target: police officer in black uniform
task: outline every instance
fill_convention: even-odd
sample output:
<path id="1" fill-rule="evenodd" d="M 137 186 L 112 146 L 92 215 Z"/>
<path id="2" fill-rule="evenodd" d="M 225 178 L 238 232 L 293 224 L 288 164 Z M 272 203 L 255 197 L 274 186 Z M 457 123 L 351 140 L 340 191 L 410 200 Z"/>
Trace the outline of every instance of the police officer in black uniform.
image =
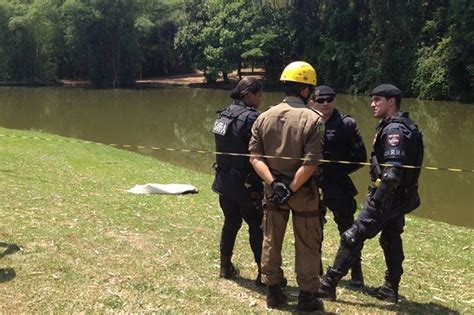
<path id="1" fill-rule="evenodd" d="M 213 191 L 219 194 L 219 202 L 225 218 L 220 240 L 220 277 L 231 279 L 238 275 L 239 271 L 233 264 L 231 259 L 237 234 L 244 220 L 249 225 L 249 241 L 258 269 L 256 284 L 262 286 L 260 264 L 262 249 L 263 233 L 261 227 L 263 212 L 262 206 L 263 188 L 261 180 L 249 163 L 249 156 L 237 156 L 222 154 L 216 154 L 215 177 L 212 187 Z M 230 95 L 234 102 L 224 110 L 219 113 L 213 129 L 215 135 L 216 151 L 224 153 L 236 153 L 249 154 L 248 147 L 251 136 L 252 126 L 259 114 L 256 110 L 260 104 L 263 86 L 260 80 L 252 78 L 244 78 L 237 85 L 235 89 L 231 91 Z"/>
<path id="2" fill-rule="evenodd" d="M 336 104 L 336 94 L 332 88 L 328 86 L 322 85 L 316 87 L 311 105 L 313 107 L 323 114 L 323 119 L 325 123 L 324 149 L 323 156 L 327 160 L 361 162 L 367 162 L 367 155 L 365 146 L 355 120 L 351 117 L 340 112 L 335 108 Z M 320 180 L 323 193 L 323 204 L 332 211 L 340 234 L 350 228 L 354 221 L 354 214 L 357 208 L 357 204 L 354 196 L 358 193 L 349 175 L 351 173 L 361 168 L 363 164 L 353 164 L 325 163 L 321 166 L 322 172 L 321 180 Z M 351 268 L 351 280 L 350 284 L 355 287 L 359 287 L 363 285 L 363 277 L 360 257 Z"/>
<path id="3" fill-rule="evenodd" d="M 336 287 L 338 282 L 347 272 L 359 256 L 365 240 L 375 237 L 381 231 L 380 244 L 383 250 L 386 264 L 385 280 L 383 284 L 369 293 L 382 300 L 394 303 L 398 303 L 398 290 L 401 277 L 403 273 L 402 263 L 404 258 L 401 235 L 405 224 L 405 215 L 420 206 L 420 199 L 418 193 L 418 180 L 423 159 L 424 147 L 421 133 L 416 125 L 409 117 L 408 112 L 400 112 L 401 92 L 398 88 L 390 84 L 382 84 L 371 91 L 372 99 L 371 107 L 374 116 L 381 119 L 378 125 L 374 141 L 374 152 L 372 153 L 370 174 L 374 184 L 370 186 L 368 197 L 358 218 L 350 228 L 341 235 L 341 242 L 333 266 L 329 268 L 322 280 L 319 295 L 330 300 L 336 300 Z M 399 165 L 410 165 L 418 168 L 404 168 Z"/>

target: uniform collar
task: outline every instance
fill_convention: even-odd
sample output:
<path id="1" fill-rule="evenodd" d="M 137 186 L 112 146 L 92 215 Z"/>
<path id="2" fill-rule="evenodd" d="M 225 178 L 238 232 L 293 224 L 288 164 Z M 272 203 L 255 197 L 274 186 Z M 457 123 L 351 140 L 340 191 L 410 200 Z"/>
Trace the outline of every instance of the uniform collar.
<path id="1" fill-rule="evenodd" d="M 406 112 L 399 111 L 392 116 L 388 118 L 381 119 L 378 124 L 377 123 L 376 129 L 383 128 L 393 120 L 396 120 L 400 118 L 401 117 L 405 118 L 409 118 L 409 114 L 410 113 Z"/>
<path id="2" fill-rule="evenodd" d="M 283 101 L 284 102 L 288 104 L 293 107 L 307 107 L 303 100 L 299 97 L 293 96 L 286 96 Z"/>
<path id="3" fill-rule="evenodd" d="M 409 118 L 409 114 L 408 112 L 404 112 L 400 111 L 396 113 L 392 118 L 402 117 Z"/>
<path id="4" fill-rule="evenodd" d="M 340 112 L 336 109 L 338 108 L 334 108 L 332 113 L 330 117 L 329 118 L 326 123 L 334 120 L 340 117 L 341 117 Z"/>
<path id="5" fill-rule="evenodd" d="M 241 106 L 248 108 L 250 110 L 256 111 L 257 110 L 253 107 L 249 106 L 244 102 L 242 100 L 238 100 L 236 99 L 232 105 Z"/>

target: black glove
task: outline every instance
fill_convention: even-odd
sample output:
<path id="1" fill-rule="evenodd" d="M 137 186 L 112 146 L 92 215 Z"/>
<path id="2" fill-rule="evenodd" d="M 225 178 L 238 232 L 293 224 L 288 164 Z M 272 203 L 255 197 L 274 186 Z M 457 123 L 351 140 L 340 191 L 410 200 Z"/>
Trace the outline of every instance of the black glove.
<path id="1" fill-rule="evenodd" d="M 289 199 L 292 195 L 293 193 L 289 187 L 287 187 L 284 183 L 276 181 L 272 182 L 271 186 L 273 189 L 273 194 L 270 198 L 271 202 L 275 203 L 279 205 L 283 205 L 286 204 Z"/>

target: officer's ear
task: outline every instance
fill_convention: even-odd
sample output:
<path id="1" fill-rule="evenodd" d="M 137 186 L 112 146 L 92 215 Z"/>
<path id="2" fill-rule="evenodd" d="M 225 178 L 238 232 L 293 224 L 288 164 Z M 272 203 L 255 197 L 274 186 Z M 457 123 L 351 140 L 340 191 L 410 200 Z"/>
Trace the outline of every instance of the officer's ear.
<path id="1" fill-rule="evenodd" d="M 396 98 L 393 96 L 389 97 L 386 97 L 388 103 L 390 107 L 396 107 Z"/>
<path id="2" fill-rule="evenodd" d="M 300 93 L 301 97 L 302 97 L 306 100 L 308 100 L 310 95 L 313 93 L 313 89 L 308 86 L 305 87 L 305 88 L 300 91 Z"/>

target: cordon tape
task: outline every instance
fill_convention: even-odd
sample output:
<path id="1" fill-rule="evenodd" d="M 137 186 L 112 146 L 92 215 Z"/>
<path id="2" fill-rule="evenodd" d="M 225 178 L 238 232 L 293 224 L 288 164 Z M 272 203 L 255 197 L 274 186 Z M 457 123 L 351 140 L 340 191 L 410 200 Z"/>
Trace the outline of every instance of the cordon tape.
<path id="1" fill-rule="evenodd" d="M 259 157 L 269 159 L 300 160 L 304 161 L 315 160 L 308 158 L 302 158 L 283 156 L 255 155 L 241 153 L 223 152 L 191 149 L 169 148 L 165 148 L 153 146 L 134 145 L 124 144 L 108 144 L 83 140 L 71 139 L 51 138 L 31 136 L 20 136 L 5 134 L 0 134 L 0 138 L 2 137 L 7 138 L 28 139 L 49 141 L 62 142 L 77 143 L 101 145 L 106 145 L 120 148 L 133 149 L 147 149 L 163 151 L 190 153 L 209 154 L 234 156 Z M 435 171 L 463 172 L 466 173 L 474 173 L 474 170 L 455 168 L 446 168 L 430 166 L 397 165 L 385 163 L 380 163 L 379 166 L 388 167 L 392 166 L 410 169 L 423 169 Z M 372 164 L 368 162 L 356 162 L 340 160 L 335 160 L 317 159 L 318 162 L 325 163 L 351 164 L 367 166 Z"/>

